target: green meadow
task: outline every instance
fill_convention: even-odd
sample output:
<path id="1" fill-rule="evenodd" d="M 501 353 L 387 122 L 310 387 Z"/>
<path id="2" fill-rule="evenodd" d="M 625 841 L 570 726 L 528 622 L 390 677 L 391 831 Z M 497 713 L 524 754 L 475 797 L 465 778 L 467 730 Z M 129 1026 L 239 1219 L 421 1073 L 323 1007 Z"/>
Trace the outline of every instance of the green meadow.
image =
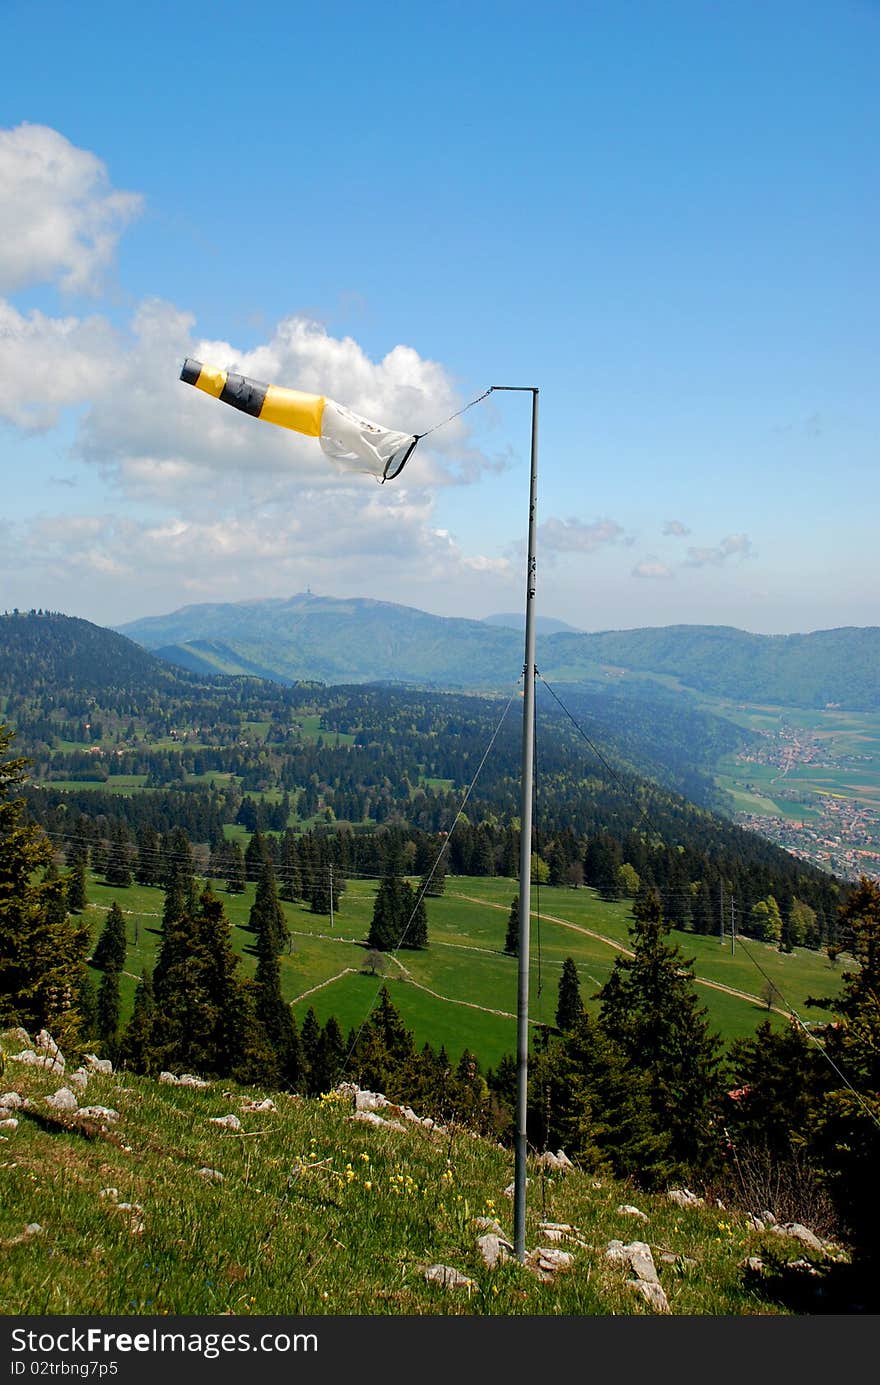
<path id="1" fill-rule="evenodd" d="M 428 900 L 429 948 L 368 957 L 366 943 L 378 881 L 349 880 L 332 920 L 299 904 L 283 904 L 291 936 L 290 951 L 281 958 L 282 989 L 300 1022 L 311 1006 L 322 1022 L 334 1014 L 345 1032 L 362 1025 L 384 984 L 419 1044 L 445 1045 L 454 1060 L 466 1049 L 475 1053 L 486 1068 L 515 1050 L 517 961 L 503 952 L 509 906 L 518 888 L 514 879 L 448 876 L 443 897 Z M 806 1019 L 806 997 L 834 994 L 840 985 L 841 967 L 832 968 L 826 954 L 800 949 L 785 955 L 771 945 L 739 938 L 733 951 L 729 940 L 672 932 L 687 958 L 693 958 L 699 994 L 714 1027 L 726 1040 L 749 1035 L 764 1018 L 783 1025 L 789 1007 Z M 530 1018 L 534 1024 L 553 1024 L 562 962 L 569 956 L 576 962 L 586 1007 L 596 1009 L 596 993 L 609 976 L 615 959 L 629 944 L 630 904 L 601 901 L 592 889 L 533 888 L 530 961 Z M 160 942 L 164 895 L 161 889 L 135 885 L 123 890 L 92 879 L 89 886 L 89 910 L 95 938 L 114 898 L 126 916 L 128 950 L 122 984 L 123 1014 L 128 1015 L 140 971 L 153 967 Z M 245 974 L 255 970 L 253 939 L 247 925 L 255 888 L 252 884 L 239 896 L 219 887 Z M 773 1012 L 767 1010 L 768 984 L 775 988 Z"/>

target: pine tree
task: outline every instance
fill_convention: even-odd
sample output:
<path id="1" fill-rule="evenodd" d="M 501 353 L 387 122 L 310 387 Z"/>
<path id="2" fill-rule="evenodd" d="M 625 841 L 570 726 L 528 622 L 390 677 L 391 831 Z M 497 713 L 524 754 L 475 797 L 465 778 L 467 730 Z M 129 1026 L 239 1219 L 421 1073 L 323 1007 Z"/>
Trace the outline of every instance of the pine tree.
<path id="1" fill-rule="evenodd" d="M 120 1015 L 120 973 L 118 968 L 108 967 L 103 972 L 98 990 L 97 1003 L 97 1036 L 112 1049 L 117 1035 Z"/>
<path id="2" fill-rule="evenodd" d="M 67 909 L 74 913 L 81 913 L 88 905 L 86 878 L 86 865 L 87 847 L 84 855 L 77 856 L 75 860 L 70 863 L 68 873 L 65 878 L 67 891 Z"/>
<path id="3" fill-rule="evenodd" d="M 162 884 L 161 845 L 158 832 L 151 824 L 145 824 L 138 833 L 137 844 L 137 854 L 134 871 L 135 878 L 138 884 L 149 886 Z"/>
<path id="4" fill-rule="evenodd" d="M 250 839 L 244 853 L 246 880 L 254 882 L 259 881 L 267 855 L 267 848 L 265 839 L 259 829 L 256 829 Z"/>
<path id="5" fill-rule="evenodd" d="M 512 900 L 508 916 L 504 947 L 504 952 L 508 955 L 516 957 L 519 953 L 519 895 Z"/>
<path id="6" fill-rule="evenodd" d="M 76 1001 L 90 944 L 88 924 L 68 916 L 66 907 L 67 881 L 38 878 L 53 859 L 53 849 L 41 830 L 25 821 L 23 800 L 12 796 L 24 783 L 26 762 L 20 759 L 0 759 L 0 1027 L 19 1024 L 31 1032 L 46 1026 L 61 1044 L 76 1040 L 79 1024 Z M 10 746 L 12 732 L 0 725 L 0 758 Z"/>
<path id="7" fill-rule="evenodd" d="M 714 1144 L 713 1120 L 717 1103 L 720 1041 L 709 1029 L 705 1009 L 698 1004 L 693 983 L 692 961 L 685 959 L 679 948 L 665 941 L 669 929 L 662 916 L 659 896 L 655 890 L 643 890 L 633 906 L 634 921 L 630 931 L 634 956 L 617 958 L 610 978 L 601 991 L 600 1023 L 607 1034 L 622 1050 L 630 1065 L 651 1078 L 651 1103 L 657 1129 L 669 1134 L 670 1171 L 685 1174 L 700 1168 Z"/>
<path id="8" fill-rule="evenodd" d="M 301 1056 L 305 1089 L 308 1095 L 319 1095 L 320 1071 L 320 1048 L 321 1028 L 314 1008 L 310 1006 L 303 1021 L 300 1034 Z"/>
<path id="9" fill-rule="evenodd" d="M 402 907 L 401 914 L 400 947 L 410 949 L 422 949 L 428 946 L 428 925 L 427 914 L 424 898 L 416 893 L 408 881 L 404 880 L 402 884 Z"/>
<path id="10" fill-rule="evenodd" d="M 302 1060 L 299 1036 L 295 1019 L 289 1005 L 282 996 L 279 955 L 274 945 L 272 930 L 264 928 L 259 931 L 257 947 L 258 959 L 254 980 L 254 1007 L 256 1018 L 262 1026 L 275 1057 L 281 1084 L 289 1090 L 294 1090 L 302 1077 Z"/>
<path id="11" fill-rule="evenodd" d="M 286 901 L 293 901 L 302 898 L 303 885 L 296 839 L 294 833 L 288 829 L 284 834 L 282 841 L 281 860 L 279 871 L 279 876 L 281 881 L 280 892 L 280 897 Z"/>
<path id="12" fill-rule="evenodd" d="M 125 921 L 119 904 L 114 900 L 108 913 L 105 924 L 91 959 L 93 967 L 106 971 L 121 971 L 124 965 L 127 949 Z"/>
<path id="13" fill-rule="evenodd" d="M 123 825 L 115 830 L 108 856 L 105 877 L 108 884 L 120 888 L 127 888 L 131 885 L 132 879 L 130 864 L 128 831 Z"/>
<path id="14" fill-rule="evenodd" d="M 227 875 L 226 888 L 228 893 L 233 894 L 244 893 L 246 886 L 245 858 L 240 845 L 237 841 L 233 841 L 228 844 L 226 856 L 226 867 Z"/>
<path id="15" fill-rule="evenodd" d="M 557 1028 L 564 1032 L 573 1029 L 585 1011 L 581 997 L 576 965 L 573 958 L 569 957 L 564 960 L 558 990 L 558 1001 L 555 1019 Z"/>
<path id="16" fill-rule="evenodd" d="M 407 896 L 404 887 L 406 883 L 397 874 L 386 874 L 380 883 L 375 900 L 371 924 L 367 940 L 368 946 L 379 951 L 393 951 L 398 947 L 409 915 L 407 908 Z"/>
<path id="17" fill-rule="evenodd" d="M 261 941 L 265 938 L 266 946 L 272 950 L 276 956 L 286 948 L 291 936 L 283 910 L 278 899 L 274 869 L 269 858 L 263 858 L 262 868 L 255 894 L 255 899 L 249 914 L 249 927 Z"/>
<path id="18" fill-rule="evenodd" d="M 123 1032 L 119 1047 L 119 1056 L 124 1063 L 135 1071 L 150 1074 L 158 1070 L 159 1065 L 155 1060 L 153 1049 L 157 1016 L 151 973 L 145 969 L 135 992 L 132 1015 Z"/>

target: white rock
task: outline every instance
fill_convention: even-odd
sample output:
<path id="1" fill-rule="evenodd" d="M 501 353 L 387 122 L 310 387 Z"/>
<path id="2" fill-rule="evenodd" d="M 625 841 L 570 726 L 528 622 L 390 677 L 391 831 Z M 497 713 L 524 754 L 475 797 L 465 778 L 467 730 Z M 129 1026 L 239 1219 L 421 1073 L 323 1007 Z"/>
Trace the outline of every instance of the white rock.
<path id="1" fill-rule="evenodd" d="M 824 1244 L 817 1235 L 805 1226 L 799 1223 L 781 1224 L 776 1224 L 769 1229 L 776 1234 L 783 1235 L 796 1240 L 815 1253 L 824 1254 Z"/>
<path id="2" fill-rule="evenodd" d="M 648 1216 L 634 1205 L 626 1204 L 622 1204 L 617 1207 L 617 1213 L 632 1216 L 638 1219 L 645 1221 L 649 1220 Z"/>
<path id="3" fill-rule="evenodd" d="M 392 1103 L 382 1094 L 356 1089 L 354 1094 L 355 1110 L 369 1112 L 378 1110 Z"/>
<path id="4" fill-rule="evenodd" d="M 50 1060 L 49 1066 L 58 1071 L 64 1072 L 66 1065 L 66 1061 L 58 1045 L 46 1029 L 41 1029 L 34 1041 L 34 1048 L 40 1053 Z"/>
<path id="5" fill-rule="evenodd" d="M 424 1276 L 426 1281 L 440 1284 L 445 1287 L 457 1288 L 462 1287 L 473 1287 L 473 1281 L 453 1267 L 440 1264 L 435 1264 L 425 1269 Z"/>
<path id="6" fill-rule="evenodd" d="M 25 1065 L 48 1069 L 54 1071 L 63 1071 L 52 1056 L 47 1054 L 39 1054 L 30 1049 L 18 1054 L 8 1056 L 8 1061 L 21 1063 Z"/>
<path id="7" fill-rule="evenodd" d="M 240 1119 L 234 1114 L 229 1114 L 219 1117 L 209 1118 L 210 1122 L 215 1124 L 222 1128 L 234 1131 L 238 1131 L 242 1128 Z"/>
<path id="8" fill-rule="evenodd" d="M 497 1234 L 487 1233 L 478 1238 L 477 1246 L 486 1265 L 490 1268 L 495 1268 L 498 1263 L 502 1263 L 508 1259 L 513 1252 L 513 1246 Z"/>
<path id="9" fill-rule="evenodd" d="M 627 1264 L 639 1280 L 646 1282 L 659 1282 L 656 1268 L 650 1247 L 647 1243 L 635 1241 L 626 1245 L 618 1240 L 612 1240 L 606 1250 L 606 1258 L 613 1263 Z"/>
<path id="10" fill-rule="evenodd" d="M 81 1091 L 87 1087 L 88 1079 L 88 1073 L 81 1068 L 68 1074 L 67 1077 L 71 1087 L 75 1087 Z"/>
<path id="11" fill-rule="evenodd" d="M 276 1104 L 268 1097 L 261 1101 L 247 1100 L 242 1103 L 241 1109 L 246 1112 L 252 1113 L 269 1112 L 277 1112 Z"/>
<path id="12" fill-rule="evenodd" d="M 178 1085 L 198 1089 L 207 1089 L 211 1085 L 209 1081 L 193 1074 L 186 1073 L 177 1078 Z"/>
<path id="13" fill-rule="evenodd" d="M 539 1228 L 539 1232 L 541 1236 L 552 1243 L 556 1243 L 566 1240 L 577 1239 L 578 1233 L 577 1228 L 570 1224 L 566 1224 L 550 1222 L 541 1222 Z"/>
<path id="14" fill-rule="evenodd" d="M 641 1294 L 656 1311 L 662 1313 L 669 1313 L 671 1310 L 665 1293 L 659 1282 L 638 1279 L 627 1281 L 628 1285 L 635 1291 Z"/>
<path id="15" fill-rule="evenodd" d="M 113 1063 L 108 1059 L 103 1059 L 94 1054 L 84 1054 L 83 1062 L 84 1066 L 91 1071 L 101 1074 L 112 1074 L 113 1070 Z"/>
<path id="16" fill-rule="evenodd" d="M 161 1071 L 157 1079 L 160 1084 L 169 1085 L 177 1085 L 179 1080 L 176 1075 L 168 1071 Z"/>
<path id="17" fill-rule="evenodd" d="M 28 1238 L 44 1234 L 43 1228 L 38 1222 L 34 1222 L 27 1225 L 24 1230 L 24 1237 Z"/>
<path id="18" fill-rule="evenodd" d="M 765 1224 L 763 1220 L 753 1214 L 748 1214 L 747 1221 L 752 1229 L 757 1232 L 763 1232 L 765 1229 Z"/>
<path id="19" fill-rule="evenodd" d="M 197 1170 L 197 1174 L 206 1181 L 220 1182 L 224 1181 L 224 1175 L 218 1170 L 205 1166 Z"/>
<path id="20" fill-rule="evenodd" d="M 95 1105 L 78 1108 L 76 1113 L 78 1117 L 85 1118 L 103 1120 L 115 1120 L 119 1118 L 119 1112 L 111 1108 L 99 1105 Z"/>
<path id="21" fill-rule="evenodd" d="M 667 1194 L 669 1200 L 681 1207 L 701 1207 L 705 1205 L 704 1199 L 686 1188 L 675 1188 L 669 1190 Z"/>
<path id="22" fill-rule="evenodd" d="M 75 1111 L 78 1107 L 78 1100 L 74 1093 L 67 1087 L 63 1087 L 51 1095 L 44 1098 L 46 1104 L 59 1111 Z"/>
<path id="23" fill-rule="evenodd" d="M 569 1252 L 552 1247 L 539 1246 L 526 1255 L 526 1265 L 535 1272 L 542 1281 L 547 1282 L 551 1280 L 555 1274 L 572 1269 L 574 1262 L 574 1256 Z"/>
<path id="24" fill-rule="evenodd" d="M 22 1108 L 23 1100 L 20 1094 L 16 1091 L 10 1091 L 0 1095 L 0 1106 L 8 1110 L 16 1110 Z"/>
<path id="25" fill-rule="evenodd" d="M 391 1119 L 384 1119 L 374 1111 L 356 1111 L 353 1115 L 346 1118 L 348 1121 L 368 1124 L 389 1130 L 404 1131 L 405 1127 L 401 1122 Z"/>
<path id="26" fill-rule="evenodd" d="M 118 1200 L 118 1189 L 114 1187 L 105 1187 L 100 1190 L 99 1195 L 100 1199 L 109 1199 L 115 1202 Z"/>
<path id="27" fill-rule="evenodd" d="M 14 1131 L 18 1128 L 19 1122 L 17 1118 L 8 1116 L 0 1117 L 0 1129 Z"/>
<path id="28" fill-rule="evenodd" d="M 8 1028 L 0 1031 L 0 1046 L 7 1048 L 7 1049 L 15 1045 L 19 1046 L 23 1046 L 27 1048 L 32 1047 L 32 1041 L 28 1033 L 21 1027 Z"/>
<path id="29" fill-rule="evenodd" d="M 567 1172 L 574 1167 L 572 1163 L 562 1150 L 557 1151 L 555 1154 L 548 1150 L 543 1153 L 536 1159 L 537 1166 L 559 1172 Z"/>
<path id="30" fill-rule="evenodd" d="M 767 1227 L 774 1227 L 777 1223 L 777 1219 L 771 1211 L 765 1209 L 760 1214 L 761 1219 L 762 1219 Z"/>

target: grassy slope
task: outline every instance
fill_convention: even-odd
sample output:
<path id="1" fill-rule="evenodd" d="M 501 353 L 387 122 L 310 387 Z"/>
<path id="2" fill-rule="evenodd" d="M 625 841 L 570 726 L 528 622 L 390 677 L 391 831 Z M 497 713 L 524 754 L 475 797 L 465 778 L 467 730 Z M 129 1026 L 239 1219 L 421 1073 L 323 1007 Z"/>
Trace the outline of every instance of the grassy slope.
<path id="1" fill-rule="evenodd" d="M 311 1005 L 322 1021 L 335 1014 L 344 1030 L 361 1025 L 384 982 L 418 1043 L 444 1044 L 454 1060 L 466 1047 L 477 1054 L 483 1066 L 492 1066 L 515 1049 L 516 961 L 502 953 L 508 912 L 517 882 L 500 878 L 448 877 L 445 897 L 428 901 L 430 947 L 424 951 L 401 951 L 396 960 L 386 957 L 384 977 L 365 975 L 367 936 L 377 881 L 350 880 L 331 929 L 329 919 L 298 905 L 283 905 L 293 936 L 293 953 L 282 958 L 282 987 L 300 1021 Z M 764 970 L 790 1005 L 801 1014 L 806 996 L 835 993 L 841 977 L 824 954 L 798 949 L 793 955 L 780 954 L 773 946 L 752 942 L 738 945 L 735 955 L 717 939 L 678 933 L 671 935 L 694 961 L 698 976 L 746 993 L 751 1001 L 701 984 L 698 992 L 714 1026 L 726 1039 L 750 1034 L 766 1015 Z M 590 1006 L 621 948 L 628 945 L 629 902 L 604 903 L 590 889 L 550 889 L 540 888 L 541 921 L 533 922 L 530 1014 L 536 1022 L 553 1023 L 561 964 L 570 955 L 578 966 L 584 1000 Z M 123 1010 L 127 1015 L 140 971 L 153 965 L 159 942 L 163 891 L 138 885 L 121 890 L 93 882 L 88 889 L 96 935 L 114 898 L 126 912 L 129 946 L 123 982 Z M 247 973 L 254 971 L 253 940 L 245 925 L 254 895 L 252 884 L 242 896 L 220 893 L 233 926 L 233 940 Z"/>
<path id="2" fill-rule="evenodd" d="M 771 1314 L 786 1311 L 744 1283 L 743 1256 L 780 1247 L 778 1239 L 749 1232 L 743 1215 L 712 1209 L 679 1209 L 664 1198 L 579 1174 L 544 1180 L 532 1171 L 526 1245 L 540 1244 L 539 1218 L 575 1224 L 588 1247 L 576 1249 L 574 1269 L 547 1285 L 514 1262 L 489 1272 L 477 1256 L 475 1215 L 497 1216 L 510 1236 L 512 1211 L 503 1190 L 512 1178 L 512 1154 L 464 1132 L 433 1134 L 417 1125 L 398 1133 L 347 1122 L 347 1104 L 276 1096 L 277 1113 L 243 1114 L 241 1098 L 261 1095 L 223 1082 L 197 1092 L 126 1075 L 91 1078 L 85 1101 L 117 1109 L 119 1122 L 82 1131 L 50 1116 L 41 1099 L 62 1084 L 56 1076 L 9 1063 L 4 1084 L 31 1098 L 34 1106 L 0 1147 L 0 1312 L 6 1314 L 406 1314 L 595 1315 L 648 1313 L 647 1304 L 625 1287 L 626 1273 L 603 1258 L 611 1238 L 650 1242 L 673 1314 Z M 450 1291 L 425 1283 L 421 1268 L 440 1261 L 472 1277 L 472 1290 Z M 239 1112 L 244 1134 L 223 1132 L 207 1118 Z M 143 1218 L 117 1209 L 101 1189 L 116 1188 L 119 1201 L 140 1205 Z M 647 1213 L 647 1224 L 617 1211 L 619 1205 L 634 1202 Z M 205 1182 L 197 1172 L 203 1165 L 223 1172 L 224 1182 Z M 42 1235 L 16 1243 L 27 1223 L 39 1222 Z M 661 1263 L 662 1250 L 679 1258 Z"/>

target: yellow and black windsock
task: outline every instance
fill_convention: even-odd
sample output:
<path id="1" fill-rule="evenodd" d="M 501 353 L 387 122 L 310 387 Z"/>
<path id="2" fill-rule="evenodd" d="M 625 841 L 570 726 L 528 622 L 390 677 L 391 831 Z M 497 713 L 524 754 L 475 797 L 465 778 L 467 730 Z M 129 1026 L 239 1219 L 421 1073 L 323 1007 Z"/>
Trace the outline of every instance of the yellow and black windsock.
<path id="1" fill-rule="evenodd" d="M 263 383 L 187 358 L 179 375 L 181 380 L 254 417 L 318 439 L 325 454 L 349 470 L 371 473 L 381 481 L 397 478 L 412 454 L 421 435 L 397 432 L 367 420 L 329 398 Z"/>

